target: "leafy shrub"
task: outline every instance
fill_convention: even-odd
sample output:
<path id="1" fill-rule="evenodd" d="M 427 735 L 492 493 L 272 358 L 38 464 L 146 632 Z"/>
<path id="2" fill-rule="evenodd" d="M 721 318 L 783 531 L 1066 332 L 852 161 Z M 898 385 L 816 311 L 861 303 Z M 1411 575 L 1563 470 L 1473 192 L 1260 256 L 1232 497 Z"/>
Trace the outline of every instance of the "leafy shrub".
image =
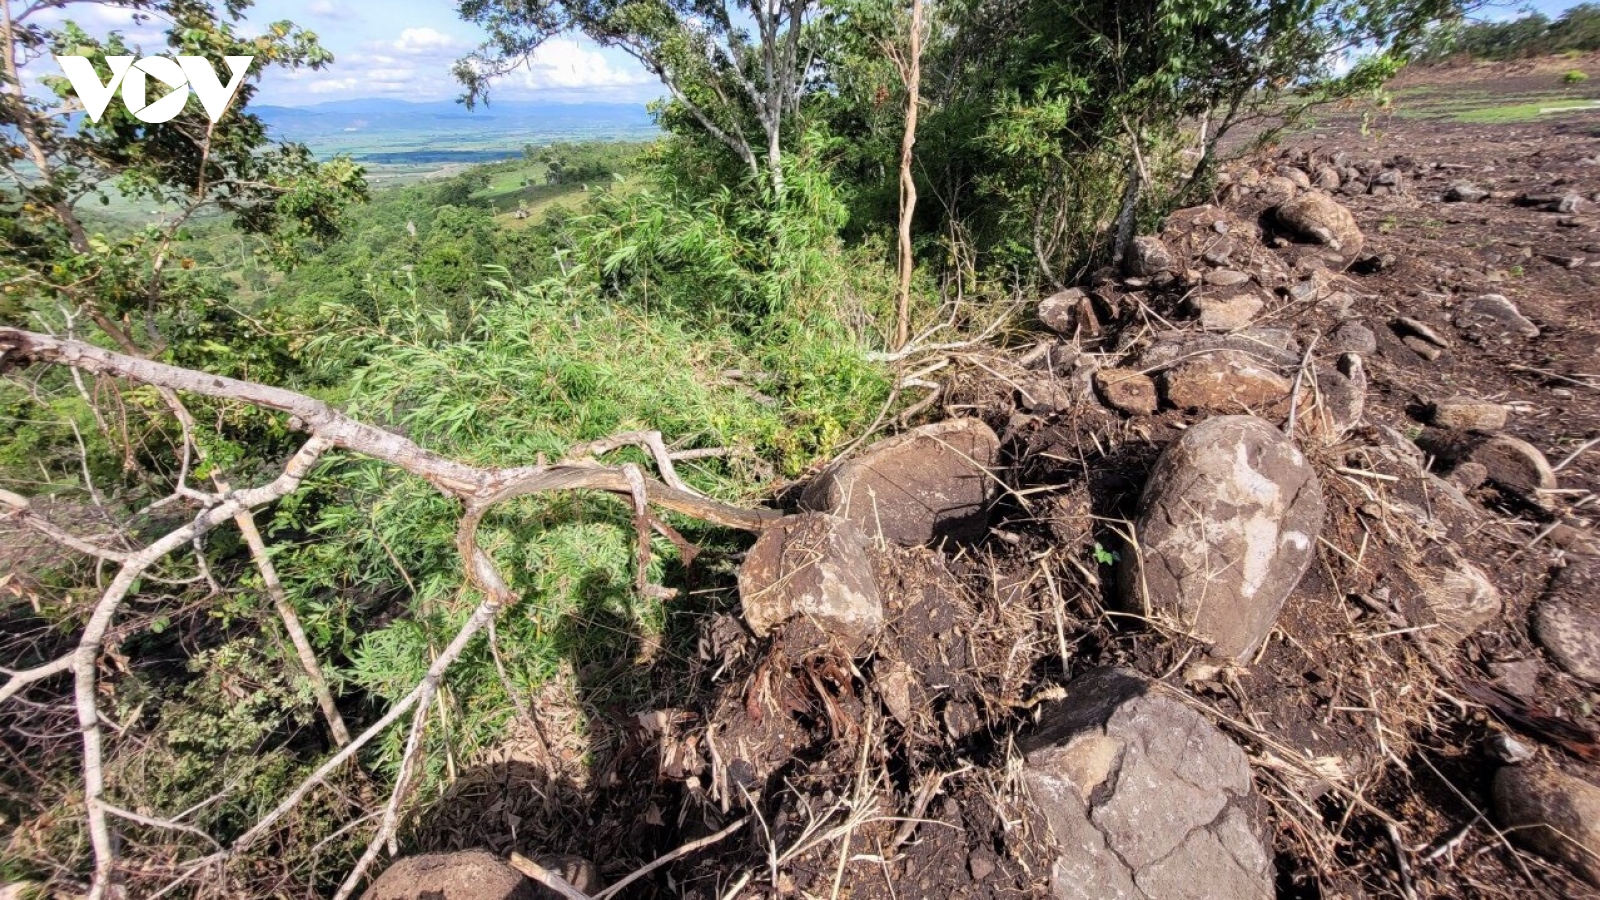
<path id="1" fill-rule="evenodd" d="M 1570 85 L 1580 84 L 1589 80 L 1589 76 L 1583 71 L 1574 69 L 1567 72 L 1562 79 L 1563 84 Z"/>

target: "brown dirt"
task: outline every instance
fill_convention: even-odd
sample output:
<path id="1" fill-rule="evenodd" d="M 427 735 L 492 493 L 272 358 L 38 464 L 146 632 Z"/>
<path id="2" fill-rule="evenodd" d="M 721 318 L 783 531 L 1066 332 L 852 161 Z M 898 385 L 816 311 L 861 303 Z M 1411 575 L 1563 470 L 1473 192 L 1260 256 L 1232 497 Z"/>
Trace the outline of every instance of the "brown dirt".
<path id="1" fill-rule="evenodd" d="M 1546 255 L 1600 258 L 1600 203 L 1573 217 L 1514 205 L 1521 191 L 1600 192 L 1600 112 L 1522 125 L 1471 126 L 1389 119 L 1375 132 L 1335 116 L 1284 150 L 1395 162 L 1415 176 L 1398 196 L 1344 196 L 1367 240 L 1351 272 L 1351 313 L 1375 332 L 1365 425 L 1332 444 L 1308 434 L 1304 442 L 1322 477 L 1330 514 L 1319 556 L 1260 653 L 1241 669 L 1216 669 L 1189 640 L 1115 611 L 1111 554 L 1122 554 L 1143 481 L 1163 447 L 1202 416 L 1173 409 L 1130 420 L 1081 397 L 1072 407 L 1043 409 L 1036 399 L 1058 355 L 1024 366 L 1021 351 L 966 354 L 944 398 L 946 415 L 979 415 L 1002 437 L 1006 491 L 992 512 L 990 534 L 976 545 L 874 553 L 890 623 L 871 657 L 852 662 L 799 624 L 758 646 L 731 617 L 732 597 L 712 598 L 725 613 L 685 616 L 698 640 L 687 689 L 680 673 L 658 675 L 658 708 L 595 712 L 580 729 L 559 697 L 537 706 L 516 751 L 469 777 L 416 823 L 421 847 L 580 853 L 597 860 L 607 880 L 749 814 L 743 829 L 640 882 L 636 896 L 789 896 L 990 898 L 1046 895 L 1049 849 L 1018 801 L 1013 739 L 1077 672 L 1115 663 L 1176 685 L 1245 747 L 1270 808 L 1281 898 L 1404 897 L 1396 846 L 1383 820 L 1393 817 L 1416 897 L 1600 897 L 1560 867 L 1513 849 L 1481 818 L 1493 765 L 1483 751 L 1487 737 L 1508 730 L 1572 769 L 1590 765 L 1600 697 L 1552 667 L 1528 638 L 1528 611 L 1564 557 L 1593 535 L 1600 448 L 1580 455 L 1560 472 L 1562 489 L 1546 509 L 1481 486 L 1461 505 L 1395 455 L 1413 438 L 1430 447 L 1426 402 L 1463 393 L 1512 406 L 1508 429 L 1558 462 L 1600 432 L 1600 267 L 1553 264 Z M 1422 596 L 1454 561 L 1433 537 L 1446 536 L 1491 577 L 1506 601 L 1502 616 L 1465 639 L 1435 620 Z M 1104 282 L 1093 299 L 1108 328 L 1095 351 L 1113 365 L 1183 313 L 1177 299 Z M 1539 339 L 1511 344 L 1477 342 L 1448 319 L 1463 297 L 1505 293 L 1543 330 Z M 1292 328 L 1303 343 L 1338 324 L 1326 306 L 1279 296 L 1257 323 Z M 1402 315 L 1427 323 L 1450 343 L 1438 360 L 1424 360 L 1389 325 Z M 1240 251 L 1238 267 L 1292 266 L 1301 247 L 1271 248 L 1271 231 Z M 1494 682 L 1499 664 L 1522 661 L 1536 670 L 1536 689 L 1519 695 Z M 1496 192 L 1483 204 L 1442 204 L 1438 195 L 1460 178 Z M 1230 211 L 1241 222 L 1260 221 L 1265 206 L 1244 201 Z"/>

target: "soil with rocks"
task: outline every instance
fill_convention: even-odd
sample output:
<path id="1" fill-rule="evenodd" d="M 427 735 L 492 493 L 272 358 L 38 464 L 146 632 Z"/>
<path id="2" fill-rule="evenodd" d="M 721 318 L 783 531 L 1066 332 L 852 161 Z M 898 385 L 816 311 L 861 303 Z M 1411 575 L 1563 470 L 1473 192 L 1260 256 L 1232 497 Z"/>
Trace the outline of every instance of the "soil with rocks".
<path id="1" fill-rule="evenodd" d="M 1175 212 L 1126 262 L 1038 304 L 1038 332 L 1016 348 L 957 352 L 937 423 L 862 448 L 792 492 L 793 511 L 741 561 L 738 596 L 713 613 L 682 617 L 691 654 L 655 664 L 652 707 L 581 710 L 573 684 L 553 679 L 499 759 L 466 776 L 415 824 L 419 850 L 569 855 L 593 862 L 580 893 L 636 896 L 921 898 L 1600 897 L 1600 592 L 1600 544 L 1594 532 L 1600 452 L 1600 113 L 1488 128 L 1391 119 L 1378 131 L 1335 119 L 1229 171 L 1211 203 Z M 498 867 L 473 883 L 511 886 L 438 895 L 486 900 L 528 890 Z M 369 895 L 403 898 L 404 869 Z"/>

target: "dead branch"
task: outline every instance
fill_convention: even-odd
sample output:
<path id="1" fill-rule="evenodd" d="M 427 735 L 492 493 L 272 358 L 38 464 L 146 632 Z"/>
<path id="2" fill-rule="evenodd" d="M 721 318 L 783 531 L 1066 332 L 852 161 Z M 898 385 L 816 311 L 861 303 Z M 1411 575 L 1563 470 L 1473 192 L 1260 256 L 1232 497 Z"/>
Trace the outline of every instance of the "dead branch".
<path id="1" fill-rule="evenodd" d="M 0 703 L 26 685 L 69 670 L 74 671 L 76 704 L 84 745 L 83 775 L 95 869 L 89 900 L 99 900 L 112 890 L 116 875 L 116 848 L 106 816 L 122 812 L 104 803 L 103 746 L 97 698 L 99 656 L 116 611 L 144 570 L 232 517 L 242 529 L 271 592 L 277 580 L 250 511 L 292 494 L 324 454 L 336 447 L 392 464 L 464 502 L 456 540 L 467 578 L 486 598 L 434 661 L 420 683 L 356 739 L 345 737 L 338 751 L 228 848 L 190 864 L 184 876 L 237 855 L 265 834 L 330 775 L 407 712 L 415 710 L 401 770 L 372 841 L 335 896 L 345 899 L 361 883 L 383 844 L 393 834 L 413 780 L 404 774 L 420 749 L 425 713 L 447 670 L 502 607 L 517 599 L 494 563 L 479 547 L 475 535 L 485 513 L 500 501 L 547 491 L 596 490 L 629 498 L 640 538 L 640 584 L 644 585 L 652 504 L 718 525 L 755 531 L 782 515 L 776 511 L 743 509 L 701 496 L 678 479 L 659 433 L 631 434 L 585 448 L 594 455 L 631 442 L 649 449 L 668 483 L 646 477 L 637 466 L 605 467 L 591 460 L 498 469 L 482 469 L 424 449 L 408 439 L 354 419 L 320 401 L 292 391 L 184 369 L 66 339 L 0 327 L 0 369 L 27 362 L 60 365 L 99 375 L 123 378 L 157 387 L 181 410 L 176 391 L 241 402 L 291 415 L 295 426 L 311 435 L 277 480 L 261 488 L 232 492 L 221 479 L 214 497 L 187 490 L 182 495 L 211 502 L 203 513 L 142 550 L 117 556 L 62 532 L 68 546 L 123 564 L 88 621 L 72 655 L 13 675 L 0 690 Z M 25 515 L 28 502 L 9 494 L 2 499 Z M 186 429 L 185 454 L 189 448 L 187 415 L 179 415 Z M 318 673 L 313 655 L 307 672 Z"/>
<path id="2" fill-rule="evenodd" d="M 62 339 L 14 328 L 0 327 L 0 367 L 31 362 L 70 366 L 95 374 L 126 378 L 152 386 L 245 403 L 289 414 L 304 430 L 336 447 L 384 461 L 429 482 L 444 493 L 486 507 L 504 500 L 547 491 L 596 490 L 630 498 L 632 490 L 622 469 L 581 462 L 494 469 L 479 468 L 425 449 L 406 438 L 352 418 L 321 401 L 293 391 L 185 369 L 99 348 L 81 341 Z M 650 503 L 720 526 L 757 531 L 782 514 L 773 511 L 747 509 L 726 504 L 651 479 L 646 482 Z"/>

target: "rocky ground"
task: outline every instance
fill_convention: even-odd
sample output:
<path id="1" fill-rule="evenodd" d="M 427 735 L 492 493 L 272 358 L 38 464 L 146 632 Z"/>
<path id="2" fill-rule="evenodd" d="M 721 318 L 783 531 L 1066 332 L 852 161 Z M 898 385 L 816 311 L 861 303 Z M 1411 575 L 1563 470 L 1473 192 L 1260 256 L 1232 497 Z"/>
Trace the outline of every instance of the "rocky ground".
<path id="1" fill-rule="evenodd" d="M 859 450 L 786 499 L 796 514 L 765 534 L 740 563 L 738 608 L 695 619 L 696 653 L 659 664 L 677 672 L 657 708 L 583 711 L 558 679 L 527 715 L 526 733 L 417 820 L 417 843 L 440 854 L 399 862 L 367 894 L 374 899 L 543 897 L 527 875 L 585 896 L 948 898 L 1598 897 L 1600 881 L 1600 544 L 1594 532 L 1600 460 L 1600 112 L 1489 127 L 1394 117 L 1376 130 L 1336 119 L 1228 173 L 1214 203 L 1180 211 L 1138 243 L 1126 266 L 1038 303 L 1038 330 L 1009 349 L 957 353 L 939 422 Z"/>

